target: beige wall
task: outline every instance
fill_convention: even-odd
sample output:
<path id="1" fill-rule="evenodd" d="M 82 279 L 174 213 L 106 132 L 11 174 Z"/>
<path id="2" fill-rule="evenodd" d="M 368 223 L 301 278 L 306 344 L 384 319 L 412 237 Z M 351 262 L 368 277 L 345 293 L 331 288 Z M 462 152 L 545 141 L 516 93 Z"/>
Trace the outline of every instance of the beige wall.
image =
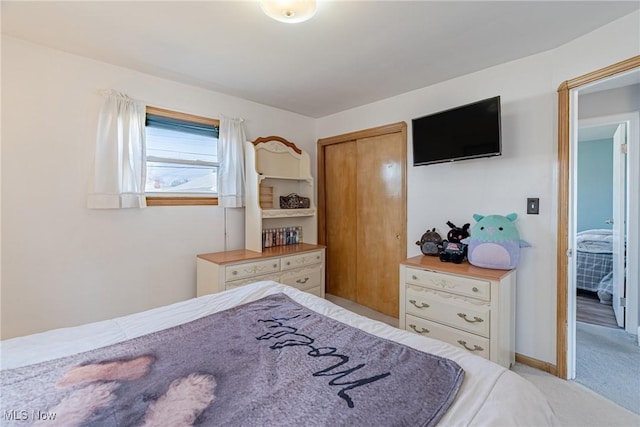
<path id="1" fill-rule="evenodd" d="M 436 227 L 446 232 L 446 221 L 472 222 L 472 213 L 519 213 L 519 232 L 534 246 L 523 250 L 518 273 L 517 306 L 517 353 L 555 364 L 555 263 L 557 191 L 556 172 L 556 88 L 563 81 L 640 53 L 639 13 L 635 13 L 556 49 L 317 120 L 203 90 L 3 37 L 2 64 L 2 338 L 113 317 L 195 296 L 195 253 L 224 250 L 223 212 L 218 207 L 180 207 L 125 211 L 90 211 L 84 208 L 86 189 L 92 161 L 96 119 L 100 103 L 98 89 L 114 88 L 153 105 L 208 116 L 220 114 L 245 117 L 249 139 L 274 134 L 293 140 L 311 153 L 315 171 L 315 139 L 399 121 L 410 123 L 412 118 L 495 95 L 503 96 L 503 157 L 472 160 L 452 164 L 412 167 L 408 169 L 408 255 L 420 254 L 414 243 L 426 228 Z M 243 211 L 230 211 L 227 229 L 228 249 L 243 246 Z M 526 197 L 540 197 L 540 216 L 525 215 Z M 409 127 L 408 160 L 411 164 L 411 136 Z"/>
<path id="2" fill-rule="evenodd" d="M 557 198 L 556 162 L 557 142 L 557 88 L 561 82 L 639 54 L 640 50 L 639 13 L 634 13 L 559 48 L 487 69 L 381 101 L 319 119 L 317 125 L 319 138 L 405 120 L 408 125 L 408 256 L 419 255 L 421 250 L 413 243 L 428 229 L 435 227 L 444 235 L 448 231 L 447 220 L 457 224 L 474 223 L 473 214 L 507 214 L 515 211 L 519 216 L 517 224 L 521 237 L 531 243 L 532 247 L 522 249 L 517 278 L 516 352 L 554 365 L 556 336 L 556 250 Z M 503 155 L 499 157 L 417 167 L 412 167 L 411 119 L 496 95 L 501 95 L 502 109 Z M 540 198 L 540 215 L 526 215 L 526 201 L 527 197 Z"/>
<path id="3" fill-rule="evenodd" d="M 314 121 L 305 117 L 240 99 L 158 78 L 9 38 L 2 38 L 2 339 L 6 338 L 123 315 L 195 296 L 195 254 L 224 250 L 225 229 L 223 209 L 209 206 L 151 207 L 141 210 L 89 210 L 85 208 L 86 194 L 93 161 L 97 118 L 102 101 L 97 90 L 112 88 L 156 106 L 215 118 L 221 114 L 244 118 L 248 139 L 277 134 L 297 143 L 306 150 L 313 152 L 315 146 Z M 227 213 L 227 249 L 244 247 L 244 209 L 229 209 Z"/>

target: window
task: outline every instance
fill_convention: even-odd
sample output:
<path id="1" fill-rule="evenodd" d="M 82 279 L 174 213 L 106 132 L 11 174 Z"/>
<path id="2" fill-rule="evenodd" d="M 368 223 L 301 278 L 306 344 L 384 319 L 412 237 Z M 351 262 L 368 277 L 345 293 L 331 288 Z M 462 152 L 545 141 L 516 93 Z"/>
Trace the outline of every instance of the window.
<path id="1" fill-rule="evenodd" d="M 217 148 L 219 124 L 217 120 L 150 107 L 146 109 L 146 181 L 145 190 L 148 205 L 176 205 L 217 204 L 217 173 L 218 167 Z"/>

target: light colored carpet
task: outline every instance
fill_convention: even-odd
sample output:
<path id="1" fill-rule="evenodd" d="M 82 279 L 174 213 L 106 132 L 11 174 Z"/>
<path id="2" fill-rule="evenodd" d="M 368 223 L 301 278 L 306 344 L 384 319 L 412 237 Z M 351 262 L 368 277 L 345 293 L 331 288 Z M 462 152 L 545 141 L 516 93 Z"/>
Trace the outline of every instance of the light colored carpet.
<path id="1" fill-rule="evenodd" d="M 635 337 L 628 334 L 622 329 L 605 327 L 581 322 L 576 323 L 576 381 L 603 396 L 640 415 L 640 348 L 635 341 Z"/>
<path id="2" fill-rule="evenodd" d="M 512 368 L 512 370 L 535 385 L 547 398 L 561 425 L 567 427 L 640 427 L 640 417 L 632 412 L 603 397 L 580 384 L 562 379 L 537 369 L 517 363 Z M 342 307 L 367 317 L 384 322 L 396 327 L 398 326 L 398 319 L 384 315 L 354 302 L 332 295 L 327 294 L 326 299 Z"/>
<path id="3" fill-rule="evenodd" d="M 331 302 L 346 309 L 371 319 L 383 322 L 397 328 L 399 325 L 398 317 L 391 317 L 356 303 L 356 302 L 346 299 L 330 294 L 325 294 L 325 298 Z"/>
<path id="4" fill-rule="evenodd" d="M 586 427 L 640 427 L 640 417 L 578 383 L 561 379 L 547 373 L 516 362 L 512 370 L 534 384 L 547 398 L 562 426 L 571 427 L 575 426 Z"/>

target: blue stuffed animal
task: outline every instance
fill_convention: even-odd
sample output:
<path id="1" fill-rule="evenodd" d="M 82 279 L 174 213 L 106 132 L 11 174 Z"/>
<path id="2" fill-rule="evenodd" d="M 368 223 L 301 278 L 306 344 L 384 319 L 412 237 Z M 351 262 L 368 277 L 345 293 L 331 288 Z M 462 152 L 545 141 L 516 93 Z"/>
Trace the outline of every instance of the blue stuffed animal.
<path id="1" fill-rule="evenodd" d="M 505 216 L 493 215 L 484 216 L 477 214 L 472 215 L 477 222 L 471 229 L 470 237 L 462 241 L 468 244 L 468 251 L 467 255 L 469 263 L 475 266 L 494 269 L 512 269 L 517 266 L 521 247 L 529 247 L 530 244 L 521 239 L 514 223 L 517 218 L 517 213 L 512 213 Z"/>

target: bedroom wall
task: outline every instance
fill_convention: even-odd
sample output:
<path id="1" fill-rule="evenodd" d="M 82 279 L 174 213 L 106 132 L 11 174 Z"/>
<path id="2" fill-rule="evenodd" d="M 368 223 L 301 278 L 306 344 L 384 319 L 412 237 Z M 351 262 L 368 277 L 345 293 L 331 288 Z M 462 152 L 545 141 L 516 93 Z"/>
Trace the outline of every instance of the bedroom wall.
<path id="1" fill-rule="evenodd" d="M 315 149 L 314 121 L 306 117 L 210 91 L 173 82 L 10 38 L 2 37 L 2 340 L 10 337 L 119 316 L 189 298 L 195 296 L 195 254 L 225 250 L 224 209 L 210 206 L 149 207 L 142 210 L 89 210 L 85 208 L 86 194 L 93 161 L 97 118 L 102 101 L 97 90 L 114 88 L 151 105 L 204 116 L 217 117 L 221 114 L 244 118 L 248 139 L 276 134 L 293 141 L 312 154 Z M 227 249 L 244 248 L 244 209 L 229 209 L 227 213 Z"/>
<path id="2" fill-rule="evenodd" d="M 613 116 L 626 115 L 630 113 L 640 113 L 640 83 L 594 93 L 580 93 L 578 97 L 578 116 L 579 120 L 589 121 L 594 119 L 598 120 Z M 605 170 L 593 168 L 594 173 L 584 178 L 578 177 L 578 231 L 590 228 L 611 228 L 612 226 L 600 222 L 599 227 L 596 218 L 589 219 L 590 226 L 584 224 L 581 218 L 583 214 L 590 217 L 597 212 L 597 218 L 611 218 L 612 207 L 608 207 L 612 196 L 612 190 L 609 186 L 605 199 L 588 200 L 589 209 L 583 209 L 580 205 L 580 200 L 585 197 L 588 199 L 592 198 L 588 190 L 592 185 L 604 188 L 612 182 L 611 167 Z M 591 147 L 584 154 L 581 140 L 579 144 L 578 162 L 581 163 L 584 155 L 588 156 L 585 162 L 595 164 L 596 159 L 591 157 L 593 152 L 599 150 L 606 162 L 612 161 L 613 156 L 611 150 L 612 138 L 607 141 L 589 141 L 585 146 Z M 589 180 L 588 184 L 582 184 L 583 179 Z M 607 209 L 598 203 L 606 204 Z M 605 210 L 609 212 L 605 217 L 604 213 Z M 632 192 L 629 197 L 635 197 Z M 596 144 L 601 148 L 595 148 Z"/>
<path id="3" fill-rule="evenodd" d="M 407 228 L 408 256 L 420 255 L 419 248 L 413 244 L 427 228 L 435 227 L 446 234 L 446 220 L 459 224 L 466 222 L 473 223 L 472 214 L 504 214 L 515 212 L 520 216 L 517 224 L 522 238 L 531 243 L 532 247 L 523 249 L 518 269 L 516 343 L 517 353 L 555 365 L 557 184 L 556 173 L 557 139 L 557 88 L 561 82 L 636 55 L 640 52 L 639 13 L 634 13 L 556 49 L 535 55 L 320 119 L 317 123 L 318 137 L 321 138 L 400 121 L 408 123 L 408 158 L 407 189 L 408 209 Z M 502 109 L 503 153 L 501 157 L 426 166 L 412 167 L 411 119 L 488 97 L 501 94 Z M 540 197 L 540 215 L 526 215 L 526 197 Z"/>
<path id="4" fill-rule="evenodd" d="M 604 222 L 613 217 L 613 138 L 584 141 L 578 142 L 577 193 L 577 232 L 591 229 L 612 229 L 612 225 Z"/>
<path id="5" fill-rule="evenodd" d="M 112 87 L 155 106 L 208 116 L 220 114 L 245 117 L 248 138 L 277 133 L 300 144 L 315 159 L 315 139 L 399 121 L 410 123 L 411 118 L 498 94 L 503 97 L 503 157 L 408 169 L 408 256 L 421 253 L 413 243 L 428 226 L 446 230 L 445 221 L 472 222 L 471 213 L 519 213 L 519 232 L 534 246 L 523 250 L 518 275 L 517 353 L 555 364 L 555 263 L 557 194 L 556 169 L 556 89 L 561 82 L 640 53 L 640 13 L 635 13 L 556 49 L 320 119 L 315 120 L 210 91 L 184 85 L 4 37 L 2 41 L 2 316 L 2 338 L 117 316 L 195 296 L 195 253 L 224 250 L 223 212 L 218 207 L 179 207 L 124 211 L 90 211 L 84 208 L 87 183 L 93 157 L 96 118 L 101 102 L 96 90 Z M 230 211 L 227 249 L 243 246 L 243 212 Z M 540 216 L 524 215 L 526 197 L 540 197 Z M 408 162 L 412 157 L 409 125 Z"/>

